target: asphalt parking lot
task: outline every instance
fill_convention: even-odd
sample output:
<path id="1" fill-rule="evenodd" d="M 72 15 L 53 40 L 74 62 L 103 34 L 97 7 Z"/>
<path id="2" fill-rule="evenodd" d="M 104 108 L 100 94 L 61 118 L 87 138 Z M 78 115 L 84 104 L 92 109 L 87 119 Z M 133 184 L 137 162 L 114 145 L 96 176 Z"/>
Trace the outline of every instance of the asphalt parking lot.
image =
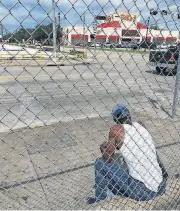
<path id="1" fill-rule="evenodd" d="M 175 81 L 175 77 L 159 75 L 156 71 L 147 65 L 148 59 L 148 54 L 140 53 L 117 52 L 96 50 L 96 57 L 93 56 L 94 50 L 87 52 L 91 62 L 87 65 L 75 64 L 62 67 L 58 66 L 52 67 L 41 66 L 31 67 L 22 63 L 18 66 L 1 66 L 0 71 L 0 102 L 1 160 L 0 180 L 1 188 L 1 208 L 6 209 L 73 209 L 90 208 L 85 203 L 86 198 L 93 193 L 93 182 L 94 178 L 93 165 L 96 158 L 100 156 L 99 145 L 102 141 L 106 140 L 109 128 L 112 123 L 111 112 L 112 107 L 119 103 L 126 103 L 132 112 L 134 120 L 141 119 L 145 122 L 154 138 L 155 143 L 172 179 L 179 173 L 178 157 L 179 151 L 179 113 L 175 120 L 170 119 Z"/>

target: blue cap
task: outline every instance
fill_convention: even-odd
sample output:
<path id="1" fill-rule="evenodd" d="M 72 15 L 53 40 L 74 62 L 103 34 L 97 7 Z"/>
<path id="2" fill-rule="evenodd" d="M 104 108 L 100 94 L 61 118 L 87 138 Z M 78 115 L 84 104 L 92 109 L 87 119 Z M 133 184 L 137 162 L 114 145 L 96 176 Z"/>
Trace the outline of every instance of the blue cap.
<path id="1" fill-rule="evenodd" d="M 116 119 L 125 118 L 126 117 L 130 117 L 130 112 L 127 107 L 127 106 L 123 104 L 119 104 L 119 105 L 113 108 L 112 113 L 113 117 Z"/>

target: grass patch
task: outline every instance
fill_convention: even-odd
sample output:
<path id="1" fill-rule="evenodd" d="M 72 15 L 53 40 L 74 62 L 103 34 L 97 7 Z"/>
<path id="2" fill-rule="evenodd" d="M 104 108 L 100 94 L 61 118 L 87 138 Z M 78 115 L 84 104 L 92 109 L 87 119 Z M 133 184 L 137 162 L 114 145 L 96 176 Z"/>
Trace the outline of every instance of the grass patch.
<path id="1" fill-rule="evenodd" d="M 119 48 L 114 49 L 102 48 L 103 49 L 98 49 L 104 51 L 118 52 L 131 53 L 144 54 L 148 54 L 151 52 L 149 50 L 143 51 L 145 50 L 141 50 L 127 49 L 117 49 Z"/>
<path id="2" fill-rule="evenodd" d="M 144 49 L 140 50 L 136 49 L 137 50 L 131 49 L 127 49 L 117 48 L 115 49 L 111 48 L 113 49 L 107 48 L 96 48 L 97 51 L 106 51 L 115 52 L 130 53 L 135 54 L 133 53 L 140 54 L 149 54 L 150 52 L 150 50 L 146 49 L 146 51 L 142 50 Z M 90 51 L 94 50 L 94 47 L 86 47 L 88 48 L 84 47 L 86 48 L 80 47 L 75 47 L 73 48 L 72 46 L 68 46 L 65 48 L 69 48 L 73 49 L 75 48 L 78 52 L 78 48 L 80 50 L 92 50 Z"/>

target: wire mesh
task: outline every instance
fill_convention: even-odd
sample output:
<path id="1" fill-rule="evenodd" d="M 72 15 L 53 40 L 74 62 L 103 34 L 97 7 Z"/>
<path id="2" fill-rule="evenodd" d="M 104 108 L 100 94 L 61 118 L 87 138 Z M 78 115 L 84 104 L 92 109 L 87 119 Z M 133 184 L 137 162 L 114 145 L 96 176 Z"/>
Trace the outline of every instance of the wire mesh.
<path id="1" fill-rule="evenodd" d="M 159 209 L 179 209 L 179 132 L 180 122 L 178 97 L 179 93 L 180 69 L 179 62 L 179 28 L 180 12 L 177 0 L 149 0 L 119 1 L 109 0 L 101 1 L 67 0 L 27 1 L 23 0 L 11 1 L 0 0 L 1 43 L 0 48 L 0 142 L 0 160 L 1 164 L 0 175 L 0 209 Z M 115 107 L 124 103 L 127 107 L 121 106 Z"/>

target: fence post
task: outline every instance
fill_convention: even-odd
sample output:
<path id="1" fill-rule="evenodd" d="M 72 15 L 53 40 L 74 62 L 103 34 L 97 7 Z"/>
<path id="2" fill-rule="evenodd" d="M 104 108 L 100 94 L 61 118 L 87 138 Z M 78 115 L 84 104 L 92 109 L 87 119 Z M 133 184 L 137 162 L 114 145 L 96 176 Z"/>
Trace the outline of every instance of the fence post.
<path id="1" fill-rule="evenodd" d="M 96 41 L 97 27 L 97 20 L 95 16 L 93 24 L 94 40 L 94 57 L 96 57 Z"/>
<path id="2" fill-rule="evenodd" d="M 173 120 L 176 114 L 178 102 L 179 92 L 180 76 L 180 47 L 178 44 L 178 52 L 179 50 L 178 55 L 178 62 L 177 69 L 176 80 L 175 84 L 174 97 L 173 101 L 172 114 L 172 118 Z"/>
<path id="3" fill-rule="evenodd" d="M 54 53 L 54 57 L 56 58 L 57 47 L 56 38 L 56 21 L 55 6 L 55 2 L 56 1 L 52 0 L 52 14 L 53 28 L 53 39 Z"/>

